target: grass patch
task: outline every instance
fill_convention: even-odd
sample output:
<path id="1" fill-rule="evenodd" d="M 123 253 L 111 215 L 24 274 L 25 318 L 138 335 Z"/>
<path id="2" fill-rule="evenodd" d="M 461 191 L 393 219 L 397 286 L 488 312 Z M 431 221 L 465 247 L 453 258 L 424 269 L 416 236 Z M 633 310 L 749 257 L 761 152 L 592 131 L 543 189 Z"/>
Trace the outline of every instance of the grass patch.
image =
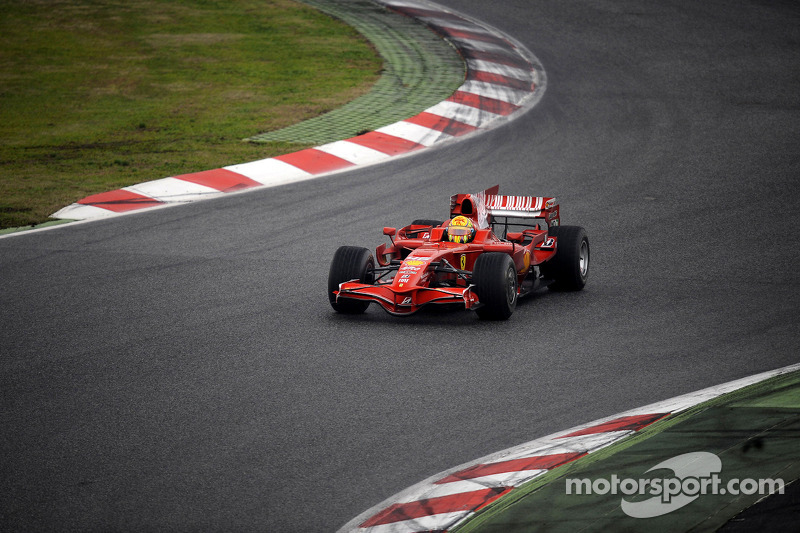
<path id="1" fill-rule="evenodd" d="M 308 7 L 290 0 L 136 0 L 124 2 L 105 0 L 0 2 L 0 160 L 0 228 L 42 223 L 56 210 L 88 195 L 154 179 L 270 157 L 307 147 L 285 143 L 249 144 L 242 139 L 320 115 L 368 92 L 379 76 L 383 64 L 370 45 L 351 28 Z"/>

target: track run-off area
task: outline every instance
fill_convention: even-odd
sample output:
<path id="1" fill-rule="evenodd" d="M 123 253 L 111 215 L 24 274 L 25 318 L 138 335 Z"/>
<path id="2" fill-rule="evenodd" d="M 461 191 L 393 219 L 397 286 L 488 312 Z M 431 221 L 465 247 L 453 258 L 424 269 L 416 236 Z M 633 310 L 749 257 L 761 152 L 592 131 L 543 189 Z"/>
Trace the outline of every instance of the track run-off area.
<path id="1" fill-rule="evenodd" d="M 376 164 L 391 158 L 456 140 L 461 137 L 494 127 L 530 109 L 540 98 L 545 89 L 545 77 L 541 67 L 531 53 L 508 37 L 475 21 L 426 3 L 389 0 L 379 3 L 392 13 L 397 25 L 409 18 L 447 40 L 453 48 L 451 53 L 464 59 L 465 81 L 443 100 L 420 112 L 374 130 L 300 151 L 266 159 L 154 180 L 90 196 L 58 211 L 53 217 L 61 219 L 95 219 L 148 209 L 178 205 L 262 187 L 273 187 L 307 180 L 360 166 Z M 404 47 L 425 47 L 425 41 L 419 39 L 390 46 L 388 52 L 397 52 Z M 436 82 L 432 74 L 421 78 L 420 91 Z M 310 121 L 300 127 L 312 128 L 320 121 Z M 385 101 L 373 104 L 392 105 Z"/>
<path id="2" fill-rule="evenodd" d="M 114 529 L 334 531 L 382 501 L 438 473 L 515 446 L 674 397 L 797 363 L 798 274 L 800 97 L 794 89 L 800 73 L 798 8 L 792 3 L 726 2 L 505 2 L 499 7 L 482 2 L 441 0 L 440 4 L 507 34 L 536 55 L 547 74 L 547 89 L 536 107 L 501 126 L 416 154 L 315 179 L 190 204 L 0 239 L 0 309 L 2 461 L 0 527 L 5 530 Z M 542 293 L 521 302 L 510 322 L 485 324 L 466 312 L 425 312 L 401 321 L 375 308 L 356 318 L 333 314 L 324 291 L 330 258 L 340 245 L 374 246 L 382 242 L 381 227 L 446 216 L 450 194 L 481 190 L 496 183 L 505 194 L 558 196 L 564 223 L 585 226 L 592 243 L 592 272 L 585 290 L 577 294 Z"/>

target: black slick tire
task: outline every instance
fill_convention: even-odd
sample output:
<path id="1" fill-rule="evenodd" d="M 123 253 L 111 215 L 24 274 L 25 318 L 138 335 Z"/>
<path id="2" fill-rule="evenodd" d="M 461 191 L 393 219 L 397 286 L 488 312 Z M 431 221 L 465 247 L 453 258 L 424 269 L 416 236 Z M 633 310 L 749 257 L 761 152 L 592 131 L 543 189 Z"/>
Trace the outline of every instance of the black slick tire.
<path id="1" fill-rule="evenodd" d="M 333 291 L 338 291 L 341 283 L 353 280 L 357 280 L 363 283 L 371 283 L 374 269 L 374 259 L 370 251 L 366 248 L 349 246 L 342 246 L 336 252 L 331 263 L 328 280 L 328 290 L 329 302 L 335 311 L 345 314 L 359 314 L 365 312 L 370 302 L 346 298 L 337 299 Z"/>
<path id="2" fill-rule="evenodd" d="M 415 219 L 410 225 L 418 225 L 435 227 L 439 227 L 444 222 L 440 221 L 431 219 Z"/>
<path id="3" fill-rule="evenodd" d="M 476 261 L 472 276 L 472 283 L 482 305 L 476 309 L 476 313 L 481 320 L 507 320 L 514 312 L 518 298 L 517 287 L 517 276 L 514 263 L 509 255 L 502 253 L 487 252 L 480 255 Z"/>
<path id="4" fill-rule="evenodd" d="M 588 237 L 584 228 L 577 226 L 554 226 L 549 228 L 548 234 L 557 238 L 557 251 L 555 257 L 542 265 L 541 270 L 544 277 L 554 280 L 549 286 L 550 290 L 559 291 L 577 291 L 583 289 L 588 279 L 590 260 L 590 250 Z"/>

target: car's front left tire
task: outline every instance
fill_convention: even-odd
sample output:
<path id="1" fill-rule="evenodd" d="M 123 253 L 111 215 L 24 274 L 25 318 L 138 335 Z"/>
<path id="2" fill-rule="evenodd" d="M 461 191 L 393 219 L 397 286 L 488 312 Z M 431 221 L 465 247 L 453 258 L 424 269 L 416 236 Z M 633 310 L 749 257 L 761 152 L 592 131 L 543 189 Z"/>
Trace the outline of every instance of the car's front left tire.
<path id="1" fill-rule="evenodd" d="M 478 296 L 481 306 L 476 309 L 476 313 L 482 320 L 506 320 L 512 315 L 515 309 L 518 297 L 517 284 L 517 275 L 514 263 L 511 257 L 507 254 L 494 252 L 488 252 L 480 255 L 476 261 L 472 276 L 472 283 L 475 287 L 475 292 Z"/>

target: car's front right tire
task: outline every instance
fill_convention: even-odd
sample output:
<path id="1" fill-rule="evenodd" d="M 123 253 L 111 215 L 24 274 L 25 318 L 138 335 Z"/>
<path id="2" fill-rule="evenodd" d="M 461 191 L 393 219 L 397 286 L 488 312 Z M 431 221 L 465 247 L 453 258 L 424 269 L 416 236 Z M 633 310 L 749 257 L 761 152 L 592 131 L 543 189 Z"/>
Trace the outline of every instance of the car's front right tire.
<path id="1" fill-rule="evenodd" d="M 367 248 L 348 246 L 342 246 L 336 252 L 332 260 L 329 272 L 328 285 L 329 302 L 335 311 L 345 314 L 359 314 L 365 312 L 370 302 L 366 301 L 347 298 L 337 298 L 333 291 L 338 291 L 341 283 L 353 280 L 363 283 L 371 283 L 375 266 L 373 256 Z"/>

